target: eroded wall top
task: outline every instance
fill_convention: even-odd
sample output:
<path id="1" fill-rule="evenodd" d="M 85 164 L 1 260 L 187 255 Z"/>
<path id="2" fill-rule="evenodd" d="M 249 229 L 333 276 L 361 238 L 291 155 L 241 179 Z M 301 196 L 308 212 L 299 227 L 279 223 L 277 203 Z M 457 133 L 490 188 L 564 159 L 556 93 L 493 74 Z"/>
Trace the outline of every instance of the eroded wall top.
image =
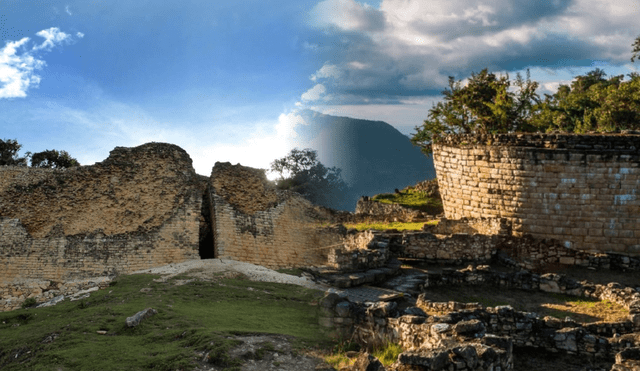
<path id="1" fill-rule="evenodd" d="M 27 231 L 35 238 L 57 235 L 73 235 L 89 233 L 101 230 L 106 235 L 110 235 L 149 230 L 163 224 L 184 203 L 187 196 L 197 188 L 197 179 L 190 156 L 178 146 L 161 143 L 150 143 L 132 148 L 116 147 L 105 161 L 89 166 L 59 170 L 0 166 L 0 217 L 20 219 Z"/>
<path id="2" fill-rule="evenodd" d="M 247 167 L 240 165 L 232 165 L 228 162 L 222 163 L 217 161 L 212 169 L 211 182 L 215 193 L 223 197 L 226 201 L 237 209 L 248 215 L 252 215 L 259 211 L 265 211 L 275 206 L 282 201 L 282 196 L 279 195 L 274 186 L 269 183 L 263 170 Z"/>

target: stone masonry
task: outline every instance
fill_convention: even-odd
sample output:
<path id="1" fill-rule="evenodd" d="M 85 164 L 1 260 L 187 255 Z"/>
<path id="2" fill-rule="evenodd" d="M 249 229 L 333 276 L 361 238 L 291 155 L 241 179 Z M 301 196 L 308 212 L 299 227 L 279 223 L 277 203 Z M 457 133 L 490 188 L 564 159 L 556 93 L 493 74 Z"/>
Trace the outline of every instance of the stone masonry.
<path id="1" fill-rule="evenodd" d="M 210 180 L 210 189 L 215 247 L 215 257 L 234 259 L 261 265 L 272 268 L 319 265 L 326 263 L 330 246 L 342 243 L 343 234 L 332 228 L 322 226 L 332 220 L 332 214 L 326 209 L 314 205 L 296 193 L 278 190 L 268 182 L 263 170 L 217 162 L 213 168 Z"/>
<path id="2" fill-rule="evenodd" d="M 0 167 L 0 291 L 4 298 L 11 296 L 14 307 L 28 297 L 47 297 L 43 292 L 67 282 L 107 276 L 198 258 L 199 224 L 202 195 L 197 186 L 197 177 L 187 153 L 176 145 L 152 143 L 133 148 L 116 147 L 105 161 L 89 166 L 60 170 L 13 167 Z"/>
<path id="3" fill-rule="evenodd" d="M 196 175 L 189 154 L 173 144 L 152 143 L 133 148 L 116 147 L 105 161 L 93 165 L 61 170 L 0 166 L 0 310 L 16 309 L 26 298 L 33 297 L 40 302 L 51 298 L 52 294 L 73 291 L 66 283 L 71 282 L 80 290 L 112 276 L 202 257 L 230 258 L 274 268 L 317 265 L 326 262 L 330 245 L 341 244 L 344 233 L 329 226 L 333 216 L 328 210 L 315 206 L 296 193 L 277 190 L 267 181 L 263 170 L 217 163 L 210 178 Z"/>
<path id="4" fill-rule="evenodd" d="M 514 236 L 529 234 L 539 238 L 551 238 L 560 241 L 567 247 L 583 250 L 640 254 L 640 198 L 637 193 L 640 188 L 640 135 L 603 134 L 598 135 L 542 134 L 500 134 L 496 135 L 465 135 L 441 137 L 433 142 L 434 161 L 446 216 L 451 219 L 486 217 L 508 218 L 512 223 Z"/>

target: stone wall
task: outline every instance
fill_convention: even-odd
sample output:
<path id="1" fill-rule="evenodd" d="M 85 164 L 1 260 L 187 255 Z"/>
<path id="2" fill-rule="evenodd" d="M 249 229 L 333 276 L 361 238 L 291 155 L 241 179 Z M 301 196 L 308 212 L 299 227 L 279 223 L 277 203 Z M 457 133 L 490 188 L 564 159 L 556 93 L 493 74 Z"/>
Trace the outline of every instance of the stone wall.
<path id="1" fill-rule="evenodd" d="M 199 235 L 202 195 L 189 155 L 179 147 L 170 144 L 152 143 L 133 148 L 116 147 L 105 161 L 94 165 L 62 170 L 38 169 L 0 166 L 0 286 L 4 295 L 18 292 L 25 297 L 34 294 L 12 290 L 29 280 L 61 282 L 128 272 L 198 258 Z"/>
<path id="2" fill-rule="evenodd" d="M 336 293 L 328 292 L 320 303 L 319 324 L 329 331 L 330 335 L 339 338 L 349 338 L 370 349 L 390 341 L 401 345 L 404 350 L 400 355 L 397 363 L 408 366 L 423 366 L 430 369 L 467 370 L 495 370 L 496 365 L 510 370 L 513 364 L 512 354 L 514 346 L 540 348 L 554 353 L 561 352 L 571 355 L 628 364 L 632 363 L 639 358 L 632 354 L 622 353 L 640 346 L 640 339 L 637 334 L 639 326 L 632 321 L 610 322 L 598 322 L 582 325 L 569 319 L 562 320 L 551 317 L 540 318 L 535 313 L 515 311 L 511 306 L 503 306 L 484 308 L 480 305 L 454 302 L 436 303 L 426 300 L 424 293 L 419 296 L 415 307 L 410 307 L 400 310 L 396 302 L 354 303 Z M 446 311 L 445 315 L 429 315 L 424 312 L 434 309 Z"/>
<path id="3" fill-rule="evenodd" d="M 640 187 L 640 135 L 499 134 L 482 136 L 466 135 L 441 137 L 433 143 L 434 161 L 446 216 L 451 219 L 486 217 L 499 217 L 511 220 L 514 236 L 530 234 L 536 237 L 557 239 L 566 246 L 581 250 L 619 252 L 630 254 L 640 254 L 640 198 L 637 192 Z"/>
<path id="4" fill-rule="evenodd" d="M 420 288 L 425 292 L 430 287 L 452 285 L 487 285 L 494 286 L 498 289 L 519 289 L 527 291 L 539 291 L 606 300 L 619 304 L 629 311 L 629 326 L 640 331 L 640 288 L 628 287 L 618 283 L 610 283 L 606 285 L 596 284 L 585 281 L 580 282 L 560 274 L 548 273 L 540 275 L 524 271 L 513 273 L 497 272 L 493 271 L 487 266 L 478 266 L 477 268 L 469 267 L 461 270 L 445 269 L 440 273 L 427 272 L 424 284 Z"/>
<path id="5" fill-rule="evenodd" d="M 217 162 L 213 168 L 210 180 L 212 214 L 212 223 L 214 231 L 215 257 L 234 259 L 261 265 L 272 268 L 284 267 L 321 265 L 326 263 L 329 249 L 342 242 L 343 234 L 335 228 L 326 227 L 332 220 L 332 214 L 327 210 L 312 204 L 297 193 L 277 190 L 267 180 L 263 170 Z"/>

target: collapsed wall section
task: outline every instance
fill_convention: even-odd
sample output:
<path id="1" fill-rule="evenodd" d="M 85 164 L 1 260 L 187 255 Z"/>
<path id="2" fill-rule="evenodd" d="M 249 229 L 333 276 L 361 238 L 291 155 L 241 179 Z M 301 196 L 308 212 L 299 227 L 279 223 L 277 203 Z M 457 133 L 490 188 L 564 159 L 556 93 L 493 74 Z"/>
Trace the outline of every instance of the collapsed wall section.
<path id="1" fill-rule="evenodd" d="M 451 219 L 489 217 L 507 218 L 512 224 L 513 235 L 519 236 L 530 234 L 535 237 L 557 239 L 567 247 L 582 250 L 616 252 L 632 254 L 640 253 L 640 184 L 640 135 L 501 134 L 497 135 L 462 135 L 440 138 L 433 145 L 434 161 L 446 216 Z"/>
<path id="2" fill-rule="evenodd" d="M 342 235 L 330 228 L 322 227 L 331 223 L 332 215 L 328 210 L 314 205 L 297 193 L 277 190 L 266 178 L 263 170 L 217 162 L 213 168 L 210 180 L 210 187 L 212 224 L 214 232 L 215 257 L 239 260 L 272 268 L 321 265 L 326 263 L 329 247 L 342 242 Z"/>
<path id="3" fill-rule="evenodd" d="M 201 198 L 202 194 L 197 185 L 197 178 L 188 154 L 176 145 L 152 143 L 133 148 L 116 147 L 105 161 L 89 166 L 60 170 L 0 166 L 0 286 L 19 280 L 45 280 L 62 281 L 115 273 L 125 273 L 198 257 L 198 246 Z"/>

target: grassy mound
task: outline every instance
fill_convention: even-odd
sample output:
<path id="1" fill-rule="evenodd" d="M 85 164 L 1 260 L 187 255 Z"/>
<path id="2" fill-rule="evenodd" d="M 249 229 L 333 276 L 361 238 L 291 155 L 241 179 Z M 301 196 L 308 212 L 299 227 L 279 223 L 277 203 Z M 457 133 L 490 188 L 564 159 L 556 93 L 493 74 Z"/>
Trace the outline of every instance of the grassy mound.
<path id="1" fill-rule="evenodd" d="M 166 282 L 156 282 L 153 275 L 120 276 L 108 289 L 93 292 L 89 298 L 78 301 L 65 301 L 53 307 L 34 309 L 24 309 L 0 314 L 0 370 L 124 370 L 137 369 L 170 370 L 193 369 L 198 353 L 209 353 L 208 361 L 221 367 L 237 367 L 240 361 L 229 358 L 227 351 L 238 344 L 228 335 L 247 333 L 271 333 L 295 336 L 293 346 L 302 348 L 309 346 L 327 346 L 331 343 L 318 326 L 317 301 L 324 293 L 293 285 L 224 278 L 202 281 L 179 276 Z M 150 306 L 159 312 L 134 328 L 127 328 L 124 319 Z"/>

